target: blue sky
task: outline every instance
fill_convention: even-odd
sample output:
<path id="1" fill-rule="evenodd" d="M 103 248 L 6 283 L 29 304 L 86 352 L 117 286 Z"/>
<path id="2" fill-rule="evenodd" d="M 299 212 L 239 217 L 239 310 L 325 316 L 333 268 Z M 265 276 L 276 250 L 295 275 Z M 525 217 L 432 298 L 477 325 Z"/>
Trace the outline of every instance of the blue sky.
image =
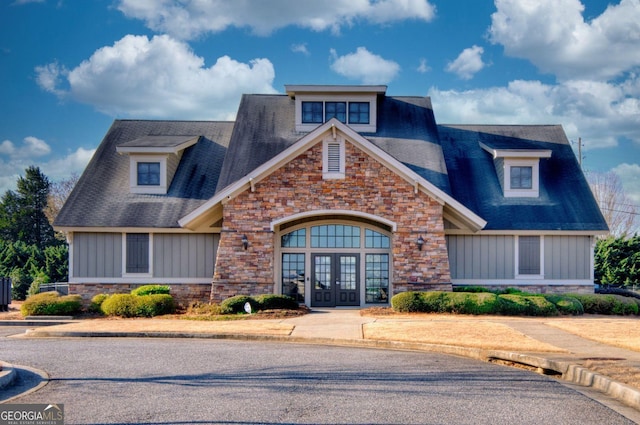
<path id="1" fill-rule="evenodd" d="M 562 124 L 570 141 L 584 141 L 583 166 L 589 172 L 616 172 L 635 205 L 640 205 L 640 0 L 539 0 L 534 2 L 526 0 L 330 0 L 325 2 L 293 0 L 1 0 L 0 13 L 0 193 L 15 187 L 15 181 L 28 165 L 36 164 L 55 182 L 81 172 L 115 118 L 233 120 L 241 93 L 284 93 L 284 84 L 385 84 L 389 95 L 429 95 L 439 123 Z"/>

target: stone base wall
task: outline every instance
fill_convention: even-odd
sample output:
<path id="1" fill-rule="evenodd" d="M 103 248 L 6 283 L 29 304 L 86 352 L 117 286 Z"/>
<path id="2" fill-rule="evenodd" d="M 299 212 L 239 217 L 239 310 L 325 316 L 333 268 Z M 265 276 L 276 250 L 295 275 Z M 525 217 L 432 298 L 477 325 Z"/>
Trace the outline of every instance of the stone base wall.
<path id="1" fill-rule="evenodd" d="M 129 293 L 130 291 L 144 285 L 140 284 L 114 283 L 69 283 L 69 293 L 81 296 L 84 304 L 88 305 L 91 299 L 96 295 L 104 293 L 108 294 L 123 293 Z M 211 290 L 211 283 L 205 284 L 169 284 L 171 290 L 170 292 L 179 307 L 184 308 L 195 302 L 208 303 Z"/>
<path id="2" fill-rule="evenodd" d="M 521 285 L 513 285 L 506 284 L 504 285 L 478 285 L 486 288 L 490 290 L 503 290 L 507 288 L 514 288 L 526 292 L 537 294 L 564 294 L 568 293 L 581 294 L 592 294 L 595 292 L 594 285 L 547 285 L 543 284 Z M 454 287 L 461 287 L 468 286 L 470 285 L 454 285 Z"/>
<path id="3" fill-rule="evenodd" d="M 450 292 L 454 289 L 451 283 L 418 283 L 394 283 L 393 288 L 393 296 L 399 293 L 412 291 L 415 292 L 420 292 L 441 291 Z"/>
<path id="4" fill-rule="evenodd" d="M 247 295 L 251 296 L 267 294 L 274 294 L 274 287 L 273 283 L 260 283 L 252 282 L 248 283 L 244 282 L 215 282 L 210 288 L 210 299 L 211 303 L 219 303 L 228 298 L 238 295 Z"/>

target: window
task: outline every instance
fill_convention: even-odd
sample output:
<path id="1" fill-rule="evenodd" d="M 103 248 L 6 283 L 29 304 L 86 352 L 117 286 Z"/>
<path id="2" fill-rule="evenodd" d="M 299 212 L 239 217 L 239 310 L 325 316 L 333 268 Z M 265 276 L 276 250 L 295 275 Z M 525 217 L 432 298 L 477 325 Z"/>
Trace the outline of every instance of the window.
<path id="1" fill-rule="evenodd" d="M 367 229 L 365 231 L 365 248 L 381 248 L 385 249 L 390 248 L 390 241 L 389 237 L 373 230 Z"/>
<path id="2" fill-rule="evenodd" d="M 308 124 L 309 123 L 319 124 L 323 123 L 323 102 L 302 102 L 302 123 Z"/>
<path id="3" fill-rule="evenodd" d="M 137 186 L 160 186 L 160 162 L 137 162 Z"/>
<path id="4" fill-rule="evenodd" d="M 367 254 L 365 264 L 365 299 L 365 303 L 387 303 L 389 296 L 389 254 Z"/>
<path id="5" fill-rule="evenodd" d="M 311 248 L 360 248 L 360 228 L 358 227 L 346 225 L 322 225 L 311 227 Z"/>
<path id="6" fill-rule="evenodd" d="M 531 166 L 512 166 L 510 172 L 510 189 L 532 189 L 532 185 L 533 169 Z"/>
<path id="7" fill-rule="evenodd" d="M 542 276 L 542 267 L 541 260 L 542 256 L 541 249 L 541 236 L 518 236 L 517 275 L 523 277 Z"/>
<path id="8" fill-rule="evenodd" d="M 150 269 L 149 264 L 149 234 L 143 233 L 128 233 L 126 236 L 126 273 L 149 273 Z"/>
<path id="9" fill-rule="evenodd" d="M 282 294 L 291 296 L 299 302 L 304 302 L 305 284 L 304 286 L 305 274 L 305 254 L 299 253 L 282 253 Z"/>
<path id="10" fill-rule="evenodd" d="M 306 247 L 306 229 L 303 228 L 286 234 L 281 237 L 281 246 L 284 248 L 302 248 Z"/>
<path id="11" fill-rule="evenodd" d="M 369 124 L 369 110 L 370 106 L 368 102 L 349 102 L 349 124 Z"/>
<path id="12" fill-rule="evenodd" d="M 330 120 L 331 118 L 335 118 L 344 123 L 346 123 L 346 102 L 325 102 L 325 122 Z"/>

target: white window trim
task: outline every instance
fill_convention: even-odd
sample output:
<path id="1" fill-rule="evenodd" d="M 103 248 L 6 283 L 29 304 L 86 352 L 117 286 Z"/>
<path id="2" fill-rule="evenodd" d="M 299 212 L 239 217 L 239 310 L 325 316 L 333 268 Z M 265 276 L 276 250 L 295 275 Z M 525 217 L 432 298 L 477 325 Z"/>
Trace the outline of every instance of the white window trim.
<path id="1" fill-rule="evenodd" d="M 167 194 L 167 155 L 130 155 L 130 193 L 147 194 Z M 138 163 L 143 163 L 146 162 L 160 162 L 160 183 L 158 186 L 148 185 L 138 185 L 137 172 L 138 166 L 137 168 Z"/>
<path id="2" fill-rule="evenodd" d="M 146 273 L 127 273 L 127 263 L 127 233 L 122 233 L 122 277 L 141 278 L 149 278 L 153 277 L 153 233 L 148 233 L 149 237 L 149 245 L 148 252 L 149 258 L 148 262 L 149 266 L 149 271 Z M 132 233 L 138 233 L 138 232 L 129 232 Z M 146 232 L 139 232 L 142 233 Z"/>
<path id="3" fill-rule="evenodd" d="M 295 117 L 296 131 L 305 132 L 309 132 L 323 124 L 321 123 L 302 123 L 302 102 L 323 102 L 323 123 L 325 114 L 324 105 L 325 102 L 347 102 L 347 118 L 348 116 L 348 102 L 369 102 L 369 124 L 353 124 L 345 123 L 352 129 L 359 132 L 376 132 L 377 126 L 377 96 L 368 94 L 366 95 L 349 94 L 339 95 L 328 95 L 316 94 L 310 95 L 298 94 L 295 99 Z"/>
<path id="4" fill-rule="evenodd" d="M 516 234 L 515 239 L 515 255 L 514 259 L 515 269 L 515 279 L 523 280 L 524 279 L 536 280 L 540 280 L 544 279 L 544 236 L 539 234 L 540 242 L 540 274 L 519 274 L 519 240 L 520 236 Z"/>
<path id="5" fill-rule="evenodd" d="M 345 143 L 344 139 L 339 138 L 335 140 L 331 139 L 323 141 L 323 179 L 345 179 Z M 340 148 L 340 160 L 339 172 L 329 172 L 329 144 L 339 144 Z"/>
<path id="6" fill-rule="evenodd" d="M 504 158 L 504 180 L 503 184 L 505 197 L 539 197 L 539 158 L 529 159 L 514 159 Z M 532 167 L 532 189 L 511 189 L 511 167 Z"/>

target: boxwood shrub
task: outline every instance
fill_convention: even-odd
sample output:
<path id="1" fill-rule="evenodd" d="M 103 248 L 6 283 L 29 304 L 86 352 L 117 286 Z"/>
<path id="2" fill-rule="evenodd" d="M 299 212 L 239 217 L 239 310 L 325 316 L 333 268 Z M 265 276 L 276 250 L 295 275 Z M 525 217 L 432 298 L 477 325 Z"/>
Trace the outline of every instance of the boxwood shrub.
<path id="1" fill-rule="evenodd" d="M 237 295 L 224 300 L 220 303 L 221 313 L 224 314 L 238 314 L 245 313 L 244 307 L 245 303 L 249 302 L 253 311 L 257 311 L 259 306 L 258 302 L 250 296 L 244 295 Z"/>
<path id="2" fill-rule="evenodd" d="M 583 305 L 585 313 L 590 314 L 615 315 L 638 315 L 639 309 L 638 305 L 633 298 L 626 297 L 619 295 L 583 294 L 570 294 L 571 297 L 575 298 Z"/>
<path id="3" fill-rule="evenodd" d="M 170 287 L 166 285 L 144 285 L 130 291 L 132 295 L 141 296 L 156 294 L 170 294 Z"/>
<path id="4" fill-rule="evenodd" d="M 298 302 L 293 298 L 289 296 L 283 295 L 269 294 L 266 294 L 253 297 L 256 302 L 257 302 L 259 310 L 295 310 L 299 308 Z"/>
<path id="5" fill-rule="evenodd" d="M 427 309 L 420 292 L 408 291 L 399 293 L 393 296 L 391 300 L 392 309 L 398 312 L 427 312 Z"/>
<path id="6" fill-rule="evenodd" d="M 88 311 L 94 313 L 103 313 L 101 306 L 104 301 L 109 297 L 109 296 L 110 295 L 102 293 L 104 294 L 98 294 L 93 297 L 92 298 L 88 307 Z"/>
<path id="7" fill-rule="evenodd" d="M 499 313 L 507 315 L 543 316 L 554 316 L 559 314 L 555 305 L 543 297 L 541 296 L 510 294 L 503 294 L 498 296 L 502 301 L 501 306 L 501 310 Z"/>
<path id="8" fill-rule="evenodd" d="M 172 296 L 167 294 L 155 294 L 142 296 L 138 296 L 131 294 L 114 294 L 107 297 L 101 304 L 101 309 L 107 316 L 134 317 L 151 317 L 164 314 L 172 314 L 175 310 L 175 304 Z"/>
<path id="9" fill-rule="evenodd" d="M 548 294 L 541 295 L 550 302 L 554 304 L 559 313 L 563 315 L 580 315 L 584 314 L 584 308 L 580 301 L 574 297 L 566 295 Z"/>
<path id="10" fill-rule="evenodd" d="M 81 312 L 82 308 L 82 301 L 80 295 L 71 295 L 61 296 L 56 292 L 46 292 L 33 295 L 27 298 L 21 307 L 21 313 L 23 316 L 52 315 L 74 315 Z"/>

